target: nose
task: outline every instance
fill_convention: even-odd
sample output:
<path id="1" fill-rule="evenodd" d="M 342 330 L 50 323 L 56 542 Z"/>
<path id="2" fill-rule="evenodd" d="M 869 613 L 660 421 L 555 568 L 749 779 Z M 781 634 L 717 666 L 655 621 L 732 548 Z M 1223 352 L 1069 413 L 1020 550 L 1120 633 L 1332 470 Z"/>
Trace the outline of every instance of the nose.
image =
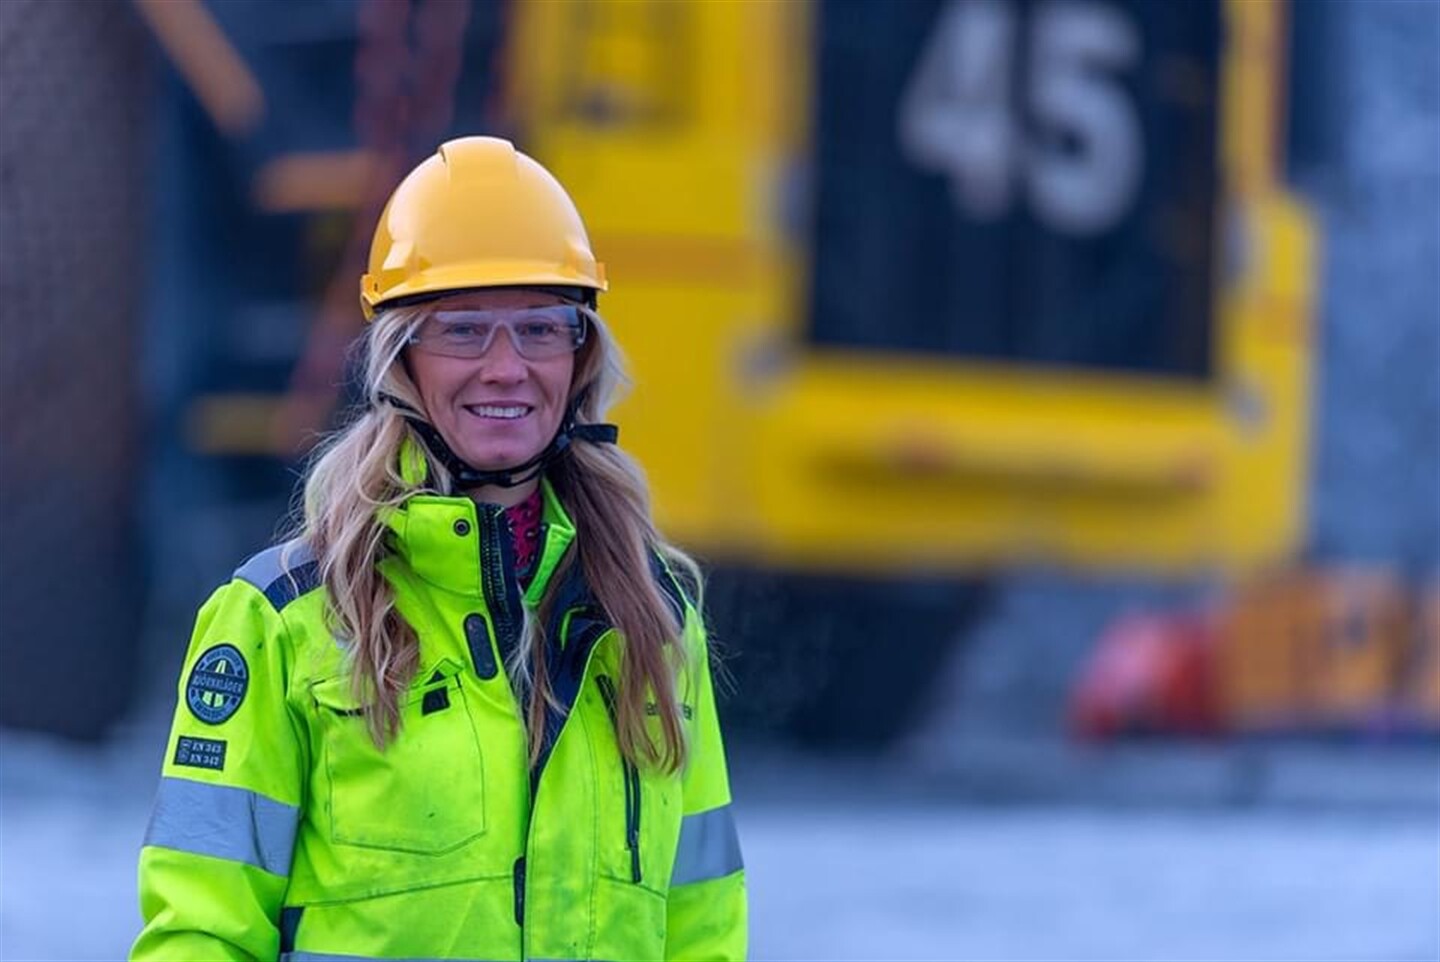
<path id="1" fill-rule="evenodd" d="M 519 352 L 514 340 L 514 336 L 507 325 L 500 325 L 500 329 L 495 332 L 487 349 L 482 357 L 481 376 L 483 381 L 497 383 L 517 383 L 524 380 L 528 372 L 527 362 Z"/>

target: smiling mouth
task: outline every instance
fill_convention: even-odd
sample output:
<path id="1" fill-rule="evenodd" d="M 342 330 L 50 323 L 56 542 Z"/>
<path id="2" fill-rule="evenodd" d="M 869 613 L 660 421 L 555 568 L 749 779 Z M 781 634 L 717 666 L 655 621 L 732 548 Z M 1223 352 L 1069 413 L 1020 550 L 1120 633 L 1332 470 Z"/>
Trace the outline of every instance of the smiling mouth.
<path id="1" fill-rule="evenodd" d="M 465 405 L 464 409 L 473 416 L 495 420 L 514 420 L 525 417 L 534 410 L 533 406 L 520 404 L 521 405 Z"/>

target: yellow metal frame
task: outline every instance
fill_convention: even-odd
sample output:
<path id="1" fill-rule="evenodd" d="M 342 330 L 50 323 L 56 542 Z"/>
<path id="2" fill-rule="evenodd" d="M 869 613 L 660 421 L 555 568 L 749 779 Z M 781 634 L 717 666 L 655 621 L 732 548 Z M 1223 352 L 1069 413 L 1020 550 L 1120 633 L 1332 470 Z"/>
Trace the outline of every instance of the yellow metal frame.
<path id="1" fill-rule="evenodd" d="M 1228 0 L 1220 147 L 1231 269 L 1216 297 L 1218 375 L 1204 387 L 1165 379 L 797 348 L 807 254 L 786 232 L 782 217 L 786 179 L 803 165 L 809 143 L 810 5 L 780 0 L 723 3 L 680 0 L 553 0 L 517 6 L 510 81 L 526 144 L 573 192 L 614 284 L 601 307 L 630 354 L 638 391 L 617 411 L 625 442 L 650 471 L 660 524 L 673 538 L 704 554 L 782 566 L 849 570 L 944 569 L 1033 561 L 1178 573 L 1241 572 L 1282 560 L 1295 550 L 1303 531 L 1315 258 L 1314 230 L 1303 206 L 1281 188 L 1277 174 L 1283 76 L 1283 3 Z"/>

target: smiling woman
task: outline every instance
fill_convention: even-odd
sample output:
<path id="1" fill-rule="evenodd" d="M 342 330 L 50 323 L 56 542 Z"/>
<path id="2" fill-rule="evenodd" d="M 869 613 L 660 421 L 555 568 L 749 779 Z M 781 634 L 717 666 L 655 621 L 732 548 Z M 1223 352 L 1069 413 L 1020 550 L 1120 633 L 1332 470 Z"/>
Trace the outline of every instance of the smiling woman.
<path id="1" fill-rule="evenodd" d="M 559 429 L 566 408 L 576 352 L 583 343 L 583 320 L 578 308 L 555 294 L 531 290 L 498 289 L 471 291 L 440 298 L 423 309 L 426 313 L 411 341 L 405 360 L 429 419 L 456 455 L 481 470 L 497 470 L 530 461 L 544 451 Z M 504 504 L 524 500 L 519 488 L 498 488 L 483 499 Z M 502 327 L 508 336 L 495 337 Z"/>
<path id="2" fill-rule="evenodd" d="M 656 531 L 642 474 L 602 417 L 623 374 L 618 350 L 594 306 L 606 283 L 573 203 L 549 172 L 502 140 L 477 137 L 448 142 L 400 183 L 380 219 L 362 289 L 366 410 L 328 442 L 306 475 L 304 520 L 294 539 L 249 559 L 201 610 L 140 870 L 143 929 L 134 958 L 730 959 L 745 955 L 746 898 L 694 564 Z"/>

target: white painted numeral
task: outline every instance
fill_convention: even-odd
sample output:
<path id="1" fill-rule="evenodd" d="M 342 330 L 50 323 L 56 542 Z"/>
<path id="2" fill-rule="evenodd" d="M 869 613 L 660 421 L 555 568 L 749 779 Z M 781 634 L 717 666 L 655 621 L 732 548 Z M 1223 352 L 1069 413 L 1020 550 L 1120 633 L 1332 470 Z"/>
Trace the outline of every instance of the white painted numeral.
<path id="1" fill-rule="evenodd" d="M 943 10 L 901 100 L 897 127 L 903 151 L 918 166 L 948 174 L 956 203 L 970 218 L 993 221 L 1007 215 L 1020 192 L 1042 224 L 1060 233 L 1087 236 L 1105 232 L 1123 218 L 1136 199 L 1142 180 L 1145 146 L 1136 109 L 1118 78 L 1137 64 L 1141 45 L 1135 25 L 1113 7 L 1097 0 L 1050 0 L 1036 7 L 1027 36 L 1029 65 L 1024 106 L 1036 130 L 1027 137 L 1013 88 L 1019 29 L 1016 7 L 1006 0 L 952 0 Z"/>

